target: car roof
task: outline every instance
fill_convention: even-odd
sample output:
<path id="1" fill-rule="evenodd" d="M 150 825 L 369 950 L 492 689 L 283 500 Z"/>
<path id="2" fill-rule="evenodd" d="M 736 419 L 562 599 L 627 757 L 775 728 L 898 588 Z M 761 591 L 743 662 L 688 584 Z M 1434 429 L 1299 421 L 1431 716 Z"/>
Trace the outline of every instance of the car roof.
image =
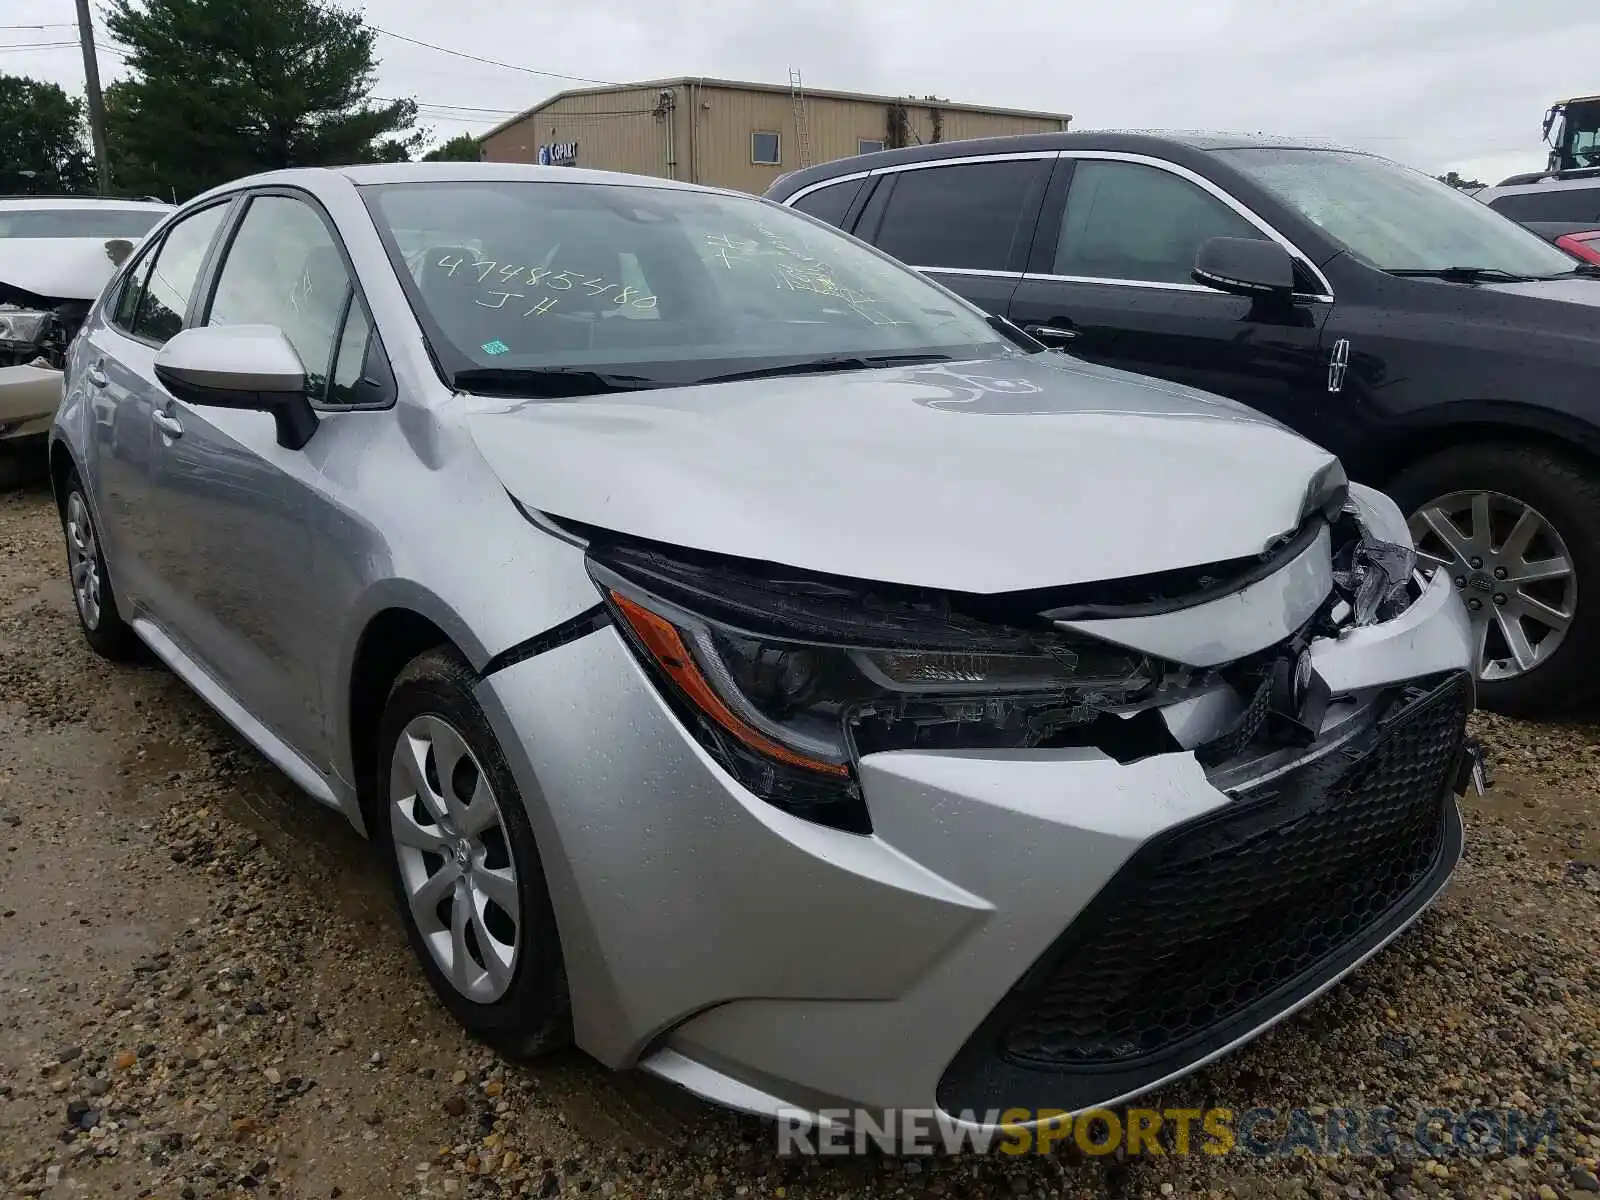
<path id="1" fill-rule="evenodd" d="M 1565 179 L 1552 177 L 1518 184 L 1504 184 L 1487 187 L 1473 193 L 1474 197 L 1484 202 L 1506 195 L 1586 190 L 1600 188 L 1600 175 L 1585 178 Z"/>
<path id="2" fill-rule="evenodd" d="M 85 208 L 96 208 L 123 211 L 139 211 L 168 212 L 173 210 L 175 206 L 164 202 L 141 199 L 122 199 L 110 197 L 52 196 L 20 196 L 12 197 L 0 196 L 0 210 L 11 211 L 44 211 Z"/>
<path id="3" fill-rule="evenodd" d="M 836 176 L 896 165 L 978 155 L 994 155 L 1065 150 L 1098 150 L 1179 159 L 1221 150 L 1265 148 L 1360 153 L 1368 152 L 1326 140 L 1243 133 L 1167 130 L 1102 129 L 1001 136 L 926 144 L 864 154 L 794 171 L 780 177 L 767 194 L 786 194 L 807 184 Z"/>
<path id="4" fill-rule="evenodd" d="M 334 181 L 346 181 L 359 187 L 392 184 L 443 182 L 550 182 L 696 191 L 753 198 L 749 193 L 630 173 L 518 163 L 422 162 L 285 169 L 239 178 L 212 189 L 206 196 L 217 195 L 250 187 L 278 185 L 307 187 L 313 190 Z"/>

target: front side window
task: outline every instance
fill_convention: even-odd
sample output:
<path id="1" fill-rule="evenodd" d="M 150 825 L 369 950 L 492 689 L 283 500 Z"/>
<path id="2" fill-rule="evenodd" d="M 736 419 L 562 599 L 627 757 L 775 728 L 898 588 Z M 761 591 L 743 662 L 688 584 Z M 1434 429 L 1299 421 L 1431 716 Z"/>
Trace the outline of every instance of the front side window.
<path id="1" fill-rule="evenodd" d="M 834 356 L 988 356 L 1007 349 L 981 315 L 908 269 L 789 209 L 759 199 L 682 189 L 602 184 L 473 181 L 366 186 L 361 190 L 436 356 L 451 376 L 468 369 L 508 372 L 573 368 L 632 376 L 650 383 L 689 383 L 774 364 Z M 420 230 L 436 243 L 408 256 L 401 248 L 415 245 Z"/>
<path id="2" fill-rule="evenodd" d="M 757 131 L 751 135 L 751 160 L 753 164 L 776 165 L 781 163 L 781 140 L 779 132 Z"/>
<path id="3" fill-rule="evenodd" d="M 170 227 L 156 253 L 129 330 L 138 336 L 161 345 L 181 331 L 195 284 L 228 205 L 224 202 L 212 205 L 180 220 Z"/>
<path id="4" fill-rule="evenodd" d="M 1600 219 L 1600 187 L 1569 188 L 1552 186 L 1542 190 L 1501 195 L 1489 201 L 1490 208 L 1517 221 L 1584 222 Z"/>
<path id="5" fill-rule="evenodd" d="M 1076 163 L 1067 197 L 1053 269 L 1055 274 L 1100 279 L 1179 284 L 1189 283 L 1199 247 L 1211 237 L 1262 238 L 1261 232 L 1226 204 L 1192 182 L 1166 170 L 1142 164 L 1110 160 L 1083 160 Z"/>
<path id="6" fill-rule="evenodd" d="M 893 183 L 877 240 L 878 247 L 902 261 L 920 267 L 990 270 L 1006 270 L 1019 216 L 1042 167 L 1039 159 L 951 165 L 902 171 L 884 180 Z"/>
<path id="7" fill-rule="evenodd" d="M 297 351 L 306 370 L 308 394 L 317 399 L 325 397 L 341 325 L 352 290 L 350 279 L 338 247 L 318 213 L 303 201 L 288 196 L 269 195 L 252 198 L 220 268 L 206 323 L 210 325 L 266 324 L 280 328 Z"/>
<path id="8" fill-rule="evenodd" d="M 1248 175 L 1357 258 L 1375 268 L 1390 271 L 1443 271 L 1455 268 L 1474 268 L 1530 277 L 1571 273 L 1573 259 L 1535 234 L 1457 189 L 1422 173 L 1378 157 L 1354 152 L 1272 147 L 1253 147 L 1212 152 Z"/>
<path id="9" fill-rule="evenodd" d="M 11 238 L 52 239 L 58 238 L 119 239 L 137 240 L 149 232 L 166 214 L 159 210 L 84 208 L 73 208 L 0 211 L 0 239 Z"/>

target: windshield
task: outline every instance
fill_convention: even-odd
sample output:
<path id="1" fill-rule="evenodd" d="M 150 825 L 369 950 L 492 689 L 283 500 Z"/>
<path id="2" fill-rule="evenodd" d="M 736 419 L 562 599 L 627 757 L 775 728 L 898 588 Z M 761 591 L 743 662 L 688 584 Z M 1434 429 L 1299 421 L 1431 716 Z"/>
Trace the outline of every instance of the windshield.
<path id="1" fill-rule="evenodd" d="M 165 214 L 158 210 L 120 209 L 31 209 L 11 211 L 0 210 L 0 238 L 36 238 L 141 239 Z"/>
<path id="2" fill-rule="evenodd" d="M 975 358 L 1005 353 L 1010 346 L 983 317 L 918 275 L 815 221 L 758 199 L 656 187 L 528 181 L 473 181 L 367 186 L 364 194 L 440 364 L 449 375 L 584 370 L 651 383 L 688 383 L 791 363 L 844 356 L 851 366 L 874 366 L 873 359 L 912 356 Z"/>
<path id="3" fill-rule="evenodd" d="M 1382 270 L 1423 271 L 1469 268 L 1533 277 L 1572 273 L 1573 259 L 1505 216 L 1438 180 L 1390 161 L 1364 154 L 1303 149 L 1245 148 L 1214 152 L 1221 158 L 1238 167 L 1361 260 Z"/>

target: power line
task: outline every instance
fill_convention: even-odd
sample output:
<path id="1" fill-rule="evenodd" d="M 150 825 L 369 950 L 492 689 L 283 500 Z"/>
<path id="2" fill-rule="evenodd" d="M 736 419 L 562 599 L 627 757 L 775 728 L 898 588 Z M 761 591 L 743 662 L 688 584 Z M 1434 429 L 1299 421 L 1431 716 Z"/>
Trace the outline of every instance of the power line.
<path id="1" fill-rule="evenodd" d="M 0 45 L 0 52 L 31 50 L 52 48 L 75 47 L 80 44 L 76 41 L 56 41 L 52 42 L 39 42 L 33 43 Z"/>
<path id="2" fill-rule="evenodd" d="M 614 81 L 575 76 L 542 70 L 493 60 L 395 33 L 380 27 L 370 26 L 375 32 L 391 38 L 442 53 L 496 67 L 574 82 L 614 86 Z"/>
<path id="3" fill-rule="evenodd" d="M 10 24 L 0 25 L 0 30 L 42 30 L 52 28 L 71 28 L 75 27 L 74 23 L 68 22 L 59 22 L 57 23 L 22 24 Z"/>

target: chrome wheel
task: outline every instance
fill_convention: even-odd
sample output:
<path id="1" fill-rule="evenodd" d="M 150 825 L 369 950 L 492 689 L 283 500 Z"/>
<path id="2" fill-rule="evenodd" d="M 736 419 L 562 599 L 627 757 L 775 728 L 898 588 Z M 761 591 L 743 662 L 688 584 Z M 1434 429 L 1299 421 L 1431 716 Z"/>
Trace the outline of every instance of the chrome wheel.
<path id="1" fill-rule="evenodd" d="M 435 964 L 460 994 L 478 1003 L 490 1003 L 502 997 L 512 981 L 521 948 L 520 891 L 502 815 L 487 775 L 459 733 L 439 717 L 424 714 L 409 721 L 396 745 L 391 768 L 389 816 L 392 840 L 410 913 Z"/>
<path id="2" fill-rule="evenodd" d="M 100 560 L 95 532 L 82 494 L 75 490 L 68 496 L 65 527 L 71 583 L 75 602 L 85 626 L 91 630 L 99 628 L 102 613 Z"/>
<path id="3" fill-rule="evenodd" d="M 1467 604 L 1474 628 L 1479 677 L 1487 682 L 1518 677 L 1547 661 L 1563 642 L 1577 613 L 1577 576 L 1567 546 L 1553 525 L 1533 507 L 1501 492 L 1463 491 L 1444 495 L 1422 506 L 1408 521 L 1423 563 L 1448 572 Z"/>

